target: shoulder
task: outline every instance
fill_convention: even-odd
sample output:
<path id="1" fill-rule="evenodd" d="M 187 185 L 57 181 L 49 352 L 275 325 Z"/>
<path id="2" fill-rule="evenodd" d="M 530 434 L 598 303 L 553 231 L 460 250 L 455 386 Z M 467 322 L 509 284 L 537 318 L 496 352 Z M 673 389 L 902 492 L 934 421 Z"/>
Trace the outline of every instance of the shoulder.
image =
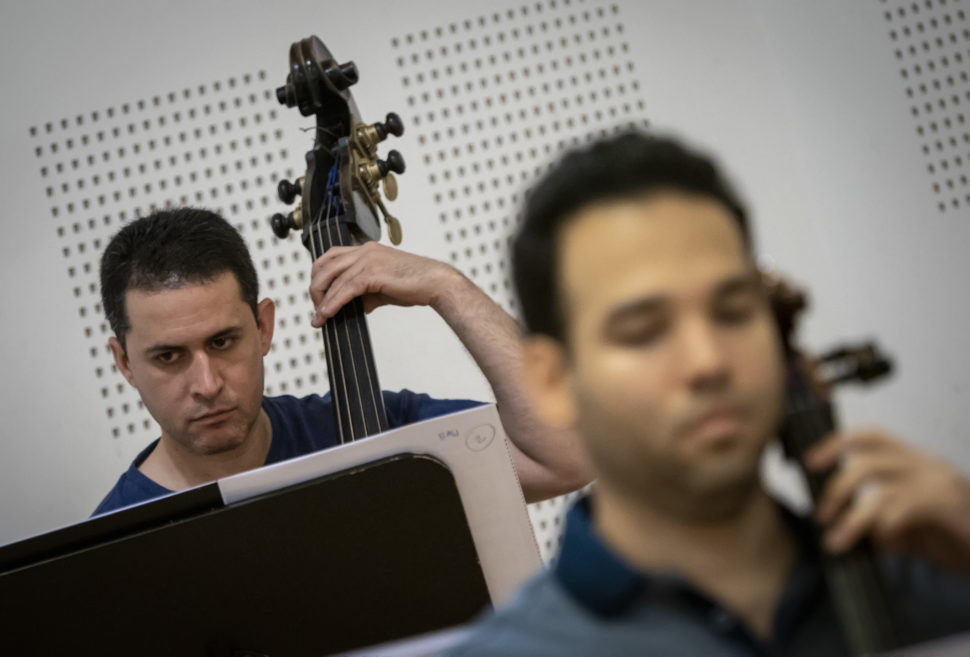
<path id="1" fill-rule="evenodd" d="M 564 632 L 577 627 L 577 619 L 583 615 L 581 609 L 572 603 L 549 572 L 543 572 L 525 585 L 508 605 L 485 614 L 474 624 L 463 642 L 448 652 L 446 657 L 474 657 L 489 655 L 502 655 L 508 657 L 553 655 L 560 657 L 583 654 L 578 646 L 564 636 Z"/>
<path id="2" fill-rule="evenodd" d="M 137 456 L 93 512 L 92 517 L 168 494 L 172 491 L 158 484 L 143 474 L 138 467 L 152 451 L 158 443 L 157 439 L 140 452 Z"/>
<path id="3" fill-rule="evenodd" d="M 438 399 L 424 393 L 417 393 L 407 389 L 402 389 L 396 392 L 382 391 L 389 424 L 393 427 L 397 427 L 482 405 L 483 402 L 465 399 Z"/>
<path id="4" fill-rule="evenodd" d="M 300 398 L 288 395 L 263 398 L 262 407 L 269 417 L 274 436 L 266 463 L 272 463 L 335 446 L 339 443 L 331 394 L 322 395 L 312 394 Z M 437 399 L 425 394 L 404 389 L 397 392 L 383 391 L 382 395 L 390 427 L 395 428 L 426 419 L 466 409 L 482 403 L 470 400 L 452 399 Z"/>
<path id="5" fill-rule="evenodd" d="M 695 654 L 679 650 L 676 644 L 668 641 L 669 633 L 637 613 L 616 617 L 604 618 L 593 613 L 574 599 L 560 583 L 553 572 L 544 571 L 526 584 L 509 604 L 485 615 L 472 627 L 462 643 L 447 653 L 447 657 L 481 657 L 499 655 L 506 657 L 584 657 L 595 655 L 604 657 L 634 654 L 646 654 L 657 649 L 659 654 L 672 655 Z"/>
<path id="6" fill-rule="evenodd" d="M 307 414 L 330 413 L 332 405 L 330 394 L 323 395 L 313 394 L 302 397 L 296 397 L 291 395 L 269 396 L 263 396 L 262 406 L 268 413 L 283 414 Z"/>
<path id="7" fill-rule="evenodd" d="M 334 446 L 339 443 L 337 436 L 331 399 L 329 393 L 324 396 L 314 394 L 299 398 L 288 395 L 263 398 L 262 407 L 270 419 L 272 430 L 272 441 L 266 463 L 273 463 Z"/>
<path id="8" fill-rule="evenodd" d="M 118 481 L 97 506 L 91 515 L 91 517 L 97 516 L 123 507 L 129 505 L 124 500 L 125 496 L 123 492 L 125 485 L 124 480 L 126 474 L 122 474 Z"/>

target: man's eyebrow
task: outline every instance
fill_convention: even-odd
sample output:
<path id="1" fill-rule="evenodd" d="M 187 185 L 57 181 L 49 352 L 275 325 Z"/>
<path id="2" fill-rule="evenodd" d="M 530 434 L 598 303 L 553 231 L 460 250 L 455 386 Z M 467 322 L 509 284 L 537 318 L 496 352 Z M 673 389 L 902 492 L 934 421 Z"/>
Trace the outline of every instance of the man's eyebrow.
<path id="1" fill-rule="evenodd" d="M 735 294 L 752 293 L 760 293 L 762 287 L 760 278 L 757 272 L 748 272 L 730 277 L 718 283 L 714 289 L 714 297 L 719 298 Z"/>
<path id="2" fill-rule="evenodd" d="M 241 327 L 237 326 L 232 326 L 221 330 L 210 336 L 205 340 L 208 342 L 218 339 L 230 336 L 241 331 Z"/>
<path id="3" fill-rule="evenodd" d="M 659 313 L 667 303 L 667 299 L 661 295 L 652 295 L 643 297 L 617 305 L 609 310 L 604 320 L 604 324 L 608 325 L 623 321 L 629 318 Z"/>
<path id="4" fill-rule="evenodd" d="M 147 355 L 169 351 L 175 351 L 183 348 L 183 345 L 160 343 L 148 347 L 143 351 Z M 242 327 L 236 326 L 231 326 L 218 331 L 204 339 L 208 343 L 218 339 L 232 336 L 240 331 Z"/>

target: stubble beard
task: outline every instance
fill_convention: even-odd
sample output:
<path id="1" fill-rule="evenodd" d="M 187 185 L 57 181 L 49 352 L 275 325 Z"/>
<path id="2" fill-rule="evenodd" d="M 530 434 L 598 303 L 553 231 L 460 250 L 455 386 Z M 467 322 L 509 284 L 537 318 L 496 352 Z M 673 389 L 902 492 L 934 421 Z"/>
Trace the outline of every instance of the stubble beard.
<path id="1" fill-rule="evenodd" d="M 201 430 L 187 427 L 183 434 L 184 438 L 180 443 L 187 446 L 195 453 L 201 456 L 211 456 L 229 453 L 243 446 L 251 436 L 259 416 L 259 406 L 250 418 L 242 416 L 240 409 L 236 409 L 233 417 L 216 427 L 202 427 Z"/>
<path id="2" fill-rule="evenodd" d="M 649 507 L 664 515 L 691 523 L 710 523 L 729 519 L 741 513 L 761 489 L 760 462 L 770 432 L 758 430 L 759 436 L 739 437 L 738 444 L 729 446 L 730 453 L 719 453 L 717 449 L 691 454 L 669 444 L 662 448 L 653 446 L 652 441 L 642 435 L 642 427 L 624 426 L 605 412 L 587 407 L 581 412 L 580 429 L 587 443 L 587 449 L 601 479 L 608 478 L 610 487 L 636 504 Z M 668 440 L 675 441 L 679 438 L 671 435 Z"/>

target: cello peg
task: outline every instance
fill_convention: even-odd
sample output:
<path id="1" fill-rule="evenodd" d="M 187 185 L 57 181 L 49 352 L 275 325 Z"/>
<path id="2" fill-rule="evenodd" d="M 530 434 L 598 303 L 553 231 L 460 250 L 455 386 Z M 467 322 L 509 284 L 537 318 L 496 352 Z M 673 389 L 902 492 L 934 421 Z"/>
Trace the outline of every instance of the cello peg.
<path id="1" fill-rule="evenodd" d="M 302 193 L 302 189 L 303 179 L 301 178 L 292 183 L 285 179 L 281 179 L 278 184 L 277 191 L 279 199 L 284 203 L 289 204 L 295 200 L 296 196 Z"/>

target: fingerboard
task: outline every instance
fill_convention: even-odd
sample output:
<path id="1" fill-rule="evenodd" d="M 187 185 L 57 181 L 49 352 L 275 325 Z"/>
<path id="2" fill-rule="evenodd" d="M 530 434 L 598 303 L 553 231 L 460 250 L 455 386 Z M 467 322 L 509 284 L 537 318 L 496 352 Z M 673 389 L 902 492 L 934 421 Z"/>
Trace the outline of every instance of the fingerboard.
<path id="1" fill-rule="evenodd" d="M 356 297 L 327 320 L 322 329 L 335 417 L 340 442 L 345 443 L 385 431 L 389 428 L 383 399 L 378 379 L 362 300 Z M 334 246 L 350 246 L 356 244 L 350 229 L 340 215 L 322 219 L 304 232 L 304 242 L 315 259 Z"/>
<path id="2" fill-rule="evenodd" d="M 847 647 L 853 656 L 871 655 L 900 647 L 901 643 L 896 630 L 895 616 L 883 577 L 870 542 L 862 541 L 847 551 L 834 556 L 822 549 L 822 565 L 826 581 Z M 833 433 L 836 427 L 835 414 L 831 404 L 817 395 L 803 376 L 794 373 L 789 380 L 787 390 L 788 410 L 780 434 L 787 455 L 801 464 L 804 454 L 821 439 Z M 817 473 L 803 469 L 813 500 L 816 504 L 832 472 Z M 821 545 L 821 531 L 816 527 L 817 544 Z"/>

